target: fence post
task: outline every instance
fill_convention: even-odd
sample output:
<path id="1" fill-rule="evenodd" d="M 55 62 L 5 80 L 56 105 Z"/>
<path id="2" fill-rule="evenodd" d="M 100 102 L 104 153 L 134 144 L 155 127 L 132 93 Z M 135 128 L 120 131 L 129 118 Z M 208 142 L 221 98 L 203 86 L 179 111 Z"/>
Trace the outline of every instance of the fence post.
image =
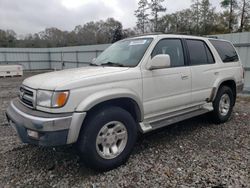
<path id="1" fill-rule="evenodd" d="M 49 69 L 53 70 L 52 69 L 52 65 L 51 58 L 51 53 L 52 52 L 48 51 L 48 57 L 49 65 Z"/>
<path id="2" fill-rule="evenodd" d="M 98 55 L 98 50 L 96 50 L 95 52 L 95 56 L 97 59 Z"/>
<path id="3" fill-rule="evenodd" d="M 28 65 L 30 71 L 31 69 L 31 65 L 30 52 L 27 52 L 28 61 Z"/>
<path id="4" fill-rule="evenodd" d="M 3 51 L 4 59 L 5 64 L 8 64 L 7 56 L 7 52 L 5 51 L 4 53 Z"/>
<path id="5" fill-rule="evenodd" d="M 62 69 L 64 69 L 64 65 L 63 56 L 63 52 L 61 50 L 61 59 Z"/>
<path id="6" fill-rule="evenodd" d="M 79 58 L 78 53 L 80 52 L 76 51 L 76 57 L 77 69 L 79 66 Z"/>

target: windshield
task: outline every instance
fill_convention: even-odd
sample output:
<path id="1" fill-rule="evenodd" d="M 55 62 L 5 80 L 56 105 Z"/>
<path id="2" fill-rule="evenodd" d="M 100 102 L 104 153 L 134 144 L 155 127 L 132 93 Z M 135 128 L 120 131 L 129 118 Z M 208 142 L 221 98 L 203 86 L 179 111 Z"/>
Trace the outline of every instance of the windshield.
<path id="1" fill-rule="evenodd" d="M 92 64 L 92 65 L 109 66 L 134 67 L 138 65 L 148 47 L 152 41 L 154 39 L 150 38 L 142 38 L 138 39 L 130 39 L 119 41 L 115 43 L 105 50 Z"/>

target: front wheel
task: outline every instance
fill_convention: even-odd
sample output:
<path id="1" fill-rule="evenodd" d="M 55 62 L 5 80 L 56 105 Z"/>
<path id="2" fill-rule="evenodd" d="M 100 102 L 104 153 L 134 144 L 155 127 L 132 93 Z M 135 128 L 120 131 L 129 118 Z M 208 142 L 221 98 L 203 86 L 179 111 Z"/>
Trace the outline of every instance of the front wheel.
<path id="1" fill-rule="evenodd" d="M 214 110 L 211 115 L 212 115 L 212 120 L 216 123 L 223 123 L 227 121 L 230 117 L 232 113 L 234 101 L 235 101 L 235 96 L 234 98 L 233 92 L 231 88 L 226 86 L 222 86 L 219 90 L 215 99 L 213 103 L 213 106 Z"/>
<path id="2" fill-rule="evenodd" d="M 132 150 L 137 138 L 137 126 L 135 121 L 129 112 L 119 107 L 112 106 L 114 107 L 106 107 L 94 112 L 88 117 L 80 134 L 80 137 L 78 141 L 78 147 L 80 151 L 81 158 L 82 158 L 85 165 L 96 170 L 105 171 L 110 170 L 119 166 L 126 162 Z"/>

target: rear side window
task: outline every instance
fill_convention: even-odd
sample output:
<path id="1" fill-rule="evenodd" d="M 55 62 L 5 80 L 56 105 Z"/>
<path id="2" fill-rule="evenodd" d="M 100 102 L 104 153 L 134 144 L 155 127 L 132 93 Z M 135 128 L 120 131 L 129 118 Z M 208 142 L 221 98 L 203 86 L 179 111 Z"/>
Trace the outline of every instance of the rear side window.
<path id="1" fill-rule="evenodd" d="M 239 61 L 239 57 L 238 57 L 237 53 L 231 43 L 225 41 L 211 40 L 210 41 L 217 51 L 221 58 L 224 63 L 236 62 Z"/>
<path id="2" fill-rule="evenodd" d="M 212 54 L 208 47 L 205 43 L 204 41 L 198 40 L 194 40 L 188 39 L 187 42 L 187 46 L 189 51 L 190 61 L 190 65 L 196 65 L 213 64 L 215 62 Z"/>

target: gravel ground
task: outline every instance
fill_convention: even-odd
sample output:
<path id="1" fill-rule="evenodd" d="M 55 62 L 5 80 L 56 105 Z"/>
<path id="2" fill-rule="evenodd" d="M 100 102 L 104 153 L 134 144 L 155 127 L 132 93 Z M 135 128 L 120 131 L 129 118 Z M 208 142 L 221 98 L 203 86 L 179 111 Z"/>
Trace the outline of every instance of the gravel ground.
<path id="1" fill-rule="evenodd" d="M 12 98 L 16 97 L 19 85 L 24 78 L 38 73 L 25 73 L 25 76 L 21 78 L 0 78 L 0 187 L 132 187 L 179 187 L 183 188 L 190 187 L 250 187 L 250 98 L 246 97 L 239 97 L 231 120 L 225 124 L 217 125 L 213 124 L 206 116 L 197 117 L 140 137 L 136 145 L 132 155 L 127 163 L 117 169 L 104 173 L 98 173 L 85 168 L 79 159 L 76 152 L 72 146 L 53 148 L 46 148 L 33 146 L 20 143 L 15 132 L 7 123 L 4 114 L 6 108 Z"/>

